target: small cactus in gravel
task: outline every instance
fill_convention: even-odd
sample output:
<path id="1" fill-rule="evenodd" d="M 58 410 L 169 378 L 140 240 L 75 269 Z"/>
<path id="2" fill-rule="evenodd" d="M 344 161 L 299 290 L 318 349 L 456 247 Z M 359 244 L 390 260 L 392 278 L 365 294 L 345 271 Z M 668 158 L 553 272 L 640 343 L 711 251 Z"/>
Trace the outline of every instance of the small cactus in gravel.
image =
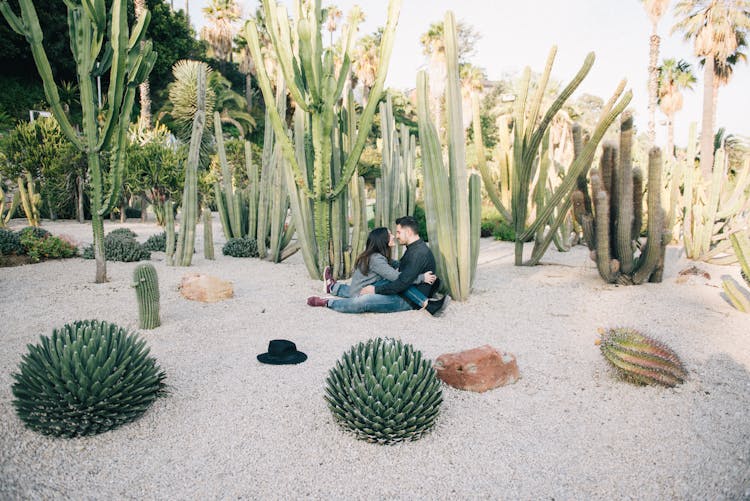
<path id="1" fill-rule="evenodd" d="M 157 272 L 153 265 L 149 263 L 138 264 L 134 271 L 133 280 L 134 280 L 133 287 L 135 288 L 139 310 L 139 328 L 144 329 L 152 329 L 160 326 L 159 309 L 159 292 Z"/>
<path id="2" fill-rule="evenodd" d="M 687 373 L 677 355 L 666 345 L 640 333 L 634 329 L 626 328 L 613 328 L 603 331 L 600 344 L 601 351 L 604 356 L 625 379 L 637 384 L 649 385 L 654 384 L 673 387 L 681 383 L 686 379 Z"/>

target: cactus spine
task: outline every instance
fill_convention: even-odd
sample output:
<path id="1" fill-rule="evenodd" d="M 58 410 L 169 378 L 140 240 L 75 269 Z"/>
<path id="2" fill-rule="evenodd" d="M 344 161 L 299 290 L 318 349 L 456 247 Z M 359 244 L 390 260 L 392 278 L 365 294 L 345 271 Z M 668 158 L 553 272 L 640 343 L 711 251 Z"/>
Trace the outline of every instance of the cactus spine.
<path id="1" fill-rule="evenodd" d="M 143 263 L 136 266 L 133 276 L 133 287 L 135 288 L 139 310 L 139 329 L 152 329 L 160 326 L 159 309 L 159 293 L 157 272 L 152 264 L 148 263 Z"/>
<path id="2" fill-rule="evenodd" d="M 585 213 L 580 215 L 587 243 L 594 254 L 598 270 L 602 278 L 609 283 L 619 283 L 625 285 L 640 284 L 645 281 L 660 282 L 663 266 L 665 249 L 670 237 L 661 200 L 662 163 L 660 150 L 653 147 L 649 153 L 648 180 L 648 200 L 647 241 L 642 245 L 639 240 L 642 217 L 642 179 L 640 170 L 632 168 L 632 133 L 633 119 L 631 113 L 625 113 L 622 118 L 619 157 L 617 147 L 610 144 L 604 146 L 599 170 L 592 171 L 591 184 L 595 215 Z M 640 255 L 636 258 L 634 251 L 640 248 Z M 582 194 L 579 190 L 575 198 L 582 199 Z"/>
<path id="3" fill-rule="evenodd" d="M 195 230 L 198 217 L 197 186 L 197 170 L 199 162 L 201 141 L 206 120 L 206 92 L 208 68 L 205 63 L 199 63 L 199 69 L 197 73 L 196 108 L 193 120 L 188 157 L 185 166 L 185 174 L 180 231 L 176 249 L 174 263 L 179 266 L 190 266 L 194 250 L 195 236 Z M 215 121 L 220 121 L 215 116 Z M 221 140 L 219 135 L 217 141 Z"/>
<path id="4" fill-rule="evenodd" d="M 203 211 L 203 219 L 204 237 L 203 241 L 204 247 L 204 256 L 206 259 L 213 260 L 215 259 L 214 252 L 214 246 L 212 228 L 212 216 L 211 212 L 209 208 L 205 208 Z"/>
<path id="5" fill-rule="evenodd" d="M 532 184 L 540 163 L 539 152 L 551 120 L 581 83 L 592 67 L 595 57 L 593 53 L 588 54 L 580 70 L 549 107 L 542 117 L 540 113 L 542 100 L 544 96 L 557 49 L 553 47 L 550 52 L 547 63 L 533 98 L 527 102 L 531 72 L 530 68 L 526 68 L 522 76 L 521 91 L 515 102 L 513 117 L 513 138 L 512 153 L 507 153 L 508 158 L 512 158 L 511 216 L 516 235 L 515 248 L 515 265 L 536 265 L 544 254 L 560 226 L 564 222 L 571 204 L 569 196 L 580 176 L 585 173 L 591 162 L 599 142 L 610 125 L 629 103 L 632 97 L 631 90 L 623 95 L 624 83 L 620 84 L 610 100 L 605 105 L 599 121 L 589 140 L 582 148 L 580 154 L 575 158 L 557 187 L 545 199 L 544 205 L 536 207 L 534 220 L 527 224 L 532 195 Z M 531 257 L 528 261 L 523 261 L 523 244 L 533 237 L 535 241 Z M 558 215 L 545 233 L 537 231 L 548 224 L 556 210 Z"/>
<path id="6" fill-rule="evenodd" d="M 687 373 L 677 355 L 666 345 L 640 333 L 634 329 L 624 328 L 613 328 L 604 332 L 601 339 L 600 348 L 603 355 L 617 370 L 624 378 L 634 383 L 647 385 L 654 384 L 671 387 L 681 384 L 687 378 Z"/>
<path id="7" fill-rule="evenodd" d="M 334 148 L 335 128 L 341 119 L 339 102 L 350 70 L 352 49 L 357 22 L 356 15 L 351 16 L 343 31 L 340 56 L 342 63 L 337 75 L 332 48 L 324 46 L 322 40 L 323 14 L 320 0 L 312 2 L 296 2 L 295 20 L 291 24 L 285 8 L 273 0 L 262 0 L 268 31 L 284 82 L 296 106 L 296 113 L 303 114 L 295 121 L 295 140 L 307 139 L 302 143 L 305 162 L 301 162 L 300 152 L 286 134 L 283 117 L 277 112 L 270 79 L 263 64 L 257 64 L 258 80 L 274 131 L 286 159 L 294 183 L 287 183 L 291 192 L 293 212 L 297 209 L 295 223 L 306 266 L 311 277 L 320 278 L 325 265 L 332 265 L 339 276 L 343 274 L 343 249 L 339 243 L 348 238 L 348 228 L 337 214 L 341 214 L 347 196 L 346 190 L 357 167 L 382 92 L 393 43 L 401 0 L 389 1 L 387 21 L 381 44 L 376 78 L 356 132 L 351 128 L 345 131 L 351 138 L 351 147 L 345 152 Z M 246 24 L 246 36 L 253 60 L 263 62 L 257 27 L 252 19 Z M 335 235 L 346 227 L 346 236 Z M 339 225 L 334 224 L 333 217 L 339 217 Z"/>
<path id="8" fill-rule="evenodd" d="M 449 11 L 445 15 L 444 27 L 447 67 L 446 108 L 447 117 L 448 165 L 444 164 L 441 146 L 435 126 L 429 114 L 429 85 L 426 73 L 420 70 L 417 78 L 418 120 L 424 167 L 425 193 L 425 207 L 430 244 L 437 263 L 437 271 L 449 293 L 456 300 L 465 300 L 469 294 L 476 269 L 474 257 L 478 251 L 481 215 L 480 182 L 478 174 L 473 174 L 468 182 L 464 148 L 465 144 L 461 105 L 460 83 L 458 69 L 456 28 L 453 13 Z"/>
<path id="9" fill-rule="evenodd" d="M 18 177 L 17 183 L 19 190 L 20 202 L 28 222 L 29 226 L 37 227 L 40 225 L 39 218 L 39 206 L 41 203 L 41 195 L 35 192 L 35 183 L 30 173 L 26 171 L 26 184 L 22 177 Z"/>
<path id="10" fill-rule="evenodd" d="M 416 175 L 415 171 L 416 155 L 416 138 L 410 134 L 405 124 L 401 124 L 400 131 L 396 126 L 395 119 L 393 115 L 391 98 L 389 94 L 385 102 L 381 102 L 379 107 L 382 136 L 382 151 L 381 178 L 376 179 L 376 195 L 375 226 L 382 227 L 392 227 L 396 218 L 407 215 L 411 216 L 414 212 L 416 193 Z"/>
<path id="11" fill-rule="evenodd" d="M 128 30 L 126 0 L 113 0 L 109 21 L 105 0 L 84 0 L 81 4 L 73 0 L 66 2 L 71 39 L 70 44 L 76 64 L 82 111 L 83 136 L 79 136 L 64 110 L 42 41 L 43 35 L 35 8 L 32 0 L 19 0 L 21 17 L 14 13 L 7 0 L 0 0 L 0 10 L 11 28 L 29 42 L 34 60 L 43 82 L 46 99 L 63 133 L 76 147 L 87 155 L 88 169 L 92 187 L 91 200 L 93 243 L 96 265 L 95 282 L 107 282 L 104 248 L 103 216 L 111 212 L 119 201 L 123 175 L 127 134 L 136 88 L 150 73 L 157 55 L 152 49 L 152 41 L 142 43 L 151 15 L 147 10 L 138 19 L 132 30 Z M 100 110 L 97 105 L 94 81 L 108 71 L 109 86 L 106 109 Z M 113 153 L 109 168 L 109 183 L 104 182 L 100 154 L 106 151 Z M 103 193 L 107 185 L 110 192 Z"/>

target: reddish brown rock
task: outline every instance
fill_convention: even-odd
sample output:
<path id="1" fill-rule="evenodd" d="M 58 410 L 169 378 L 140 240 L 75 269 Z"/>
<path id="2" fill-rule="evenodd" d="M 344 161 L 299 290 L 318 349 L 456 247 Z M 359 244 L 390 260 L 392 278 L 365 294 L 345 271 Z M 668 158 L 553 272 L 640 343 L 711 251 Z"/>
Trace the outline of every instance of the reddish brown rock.
<path id="1" fill-rule="evenodd" d="M 447 384 L 460 389 L 478 392 L 482 392 L 516 382 L 519 377 L 519 373 L 516 358 L 513 354 L 499 351 L 488 345 L 456 353 L 443 354 L 436 359 L 434 366 L 438 378 Z"/>
<path id="2" fill-rule="evenodd" d="M 211 303 L 221 301 L 233 297 L 233 283 L 211 276 L 203 274 L 190 274 L 183 276 L 179 288 L 181 293 L 186 299 Z"/>

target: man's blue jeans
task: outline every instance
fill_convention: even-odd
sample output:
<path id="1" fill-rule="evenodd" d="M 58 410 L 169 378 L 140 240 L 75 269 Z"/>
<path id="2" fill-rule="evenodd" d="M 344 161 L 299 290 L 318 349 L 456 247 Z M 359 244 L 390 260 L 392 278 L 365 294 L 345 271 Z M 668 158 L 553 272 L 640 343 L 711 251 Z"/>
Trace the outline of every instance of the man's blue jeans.
<path id="1" fill-rule="evenodd" d="M 408 311 L 414 309 L 411 305 L 399 295 L 390 295 L 370 294 L 362 296 L 350 297 L 350 289 L 348 285 L 344 284 L 336 284 L 332 290 L 333 294 L 344 299 L 328 299 L 328 307 L 337 311 L 344 313 L 363 313 L 367 312 L 382 313 L 386 313 L 402 311 Z M 416 287 L 411 286 L 403 293 L 407 298 L 416 305 L 420 306 L 428 299 Z M 375 283 L 374 285 L 379 285 L 387 281 L 383 280 Z"/>

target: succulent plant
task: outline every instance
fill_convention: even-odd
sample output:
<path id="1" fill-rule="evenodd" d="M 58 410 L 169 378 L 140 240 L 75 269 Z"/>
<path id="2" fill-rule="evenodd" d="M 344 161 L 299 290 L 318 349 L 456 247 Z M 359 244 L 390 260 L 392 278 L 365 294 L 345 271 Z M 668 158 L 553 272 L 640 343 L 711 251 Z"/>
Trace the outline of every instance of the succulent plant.
<path id="1" fill-rule="evenodd" d="M 126 238 L 134 239 L 138 236 L 134 231 L 128 228 L 118 228 L 111 231 L 108 235 L 111 236 L 125 237 Z"/>
<path id="2" fill-rule="evenodd" d="M 239 238 L 230 238 L 225 244 L 222 249 L 223 255 L 237 257 L 257 257 L 259 256 L 257 243 L 255 239 L 247 237 Z"/>
<path id="3" fill-rule="evenodd" d="M 637 384 L 657 384 L 669 387 L 673 387 L 683 382 L 686 378 L 687 374 L 678 356 L 667 346 L 660 342 L 629 328 L 613 328 L 605 331 L 602 335 L 600 346 L 601 351 L 604 356 L 617 370 L 624 378 Z"/>
<path id="4" fill-rule="evenodd" d="M 0 228 L 0 255 L 11 255 L 15 254 L 19 255 L 24 253 L 24 248 L 21 243 L 19 236 L 17 234 L 10 230 Z"/>
<path id="5" fill-rule="evenodd" d="M 145 342 L 118 325 L 96 320 L 74 322 L 53 330 L 52 337 L 42 336 L 39 344 L 28 346 L 29 351 L 22 358 L 12 389 L 16 411 L 21 420 L 31 429 L 46 435 L 70 437 L 98 434 L 135 420 L 142 415 L 156 398 L 163 394 L 165 374 L 150 355 Z"/>
<path id="6" fill-rule="evenodd" d="M 434 425 L 442 402 L 442 389 L 430 362 L 422 358 L 421 352 L 398 340 L 377 338 L 352 346 L 328 373 L 325 398 L 337 421 L 344 427 L 367 441 L 387 444 L 418 439 Z"/>
<path id="7" fill-rule="evenodd" d="M 107 261 L 131 262 L 150 259 L 150 251 L 134 239 L 123 232 L 116 230 L 108 234 L 104 239 L 104 244 L 105 256 Z M 83 249 L 82 257 L 86 259 L 94 259 L 94 251 L 92 246 L 88 246 Z"/>
<path id="8" fill-rule="evenodd" d="M 25 237 L 32 236 L 37 239 L 42 239 L 47 237 L 51 235 L 51 233 L 43 228 L 31 226 L 27 226 L 16 232 L 17 235 L 20 239 Z"/>
<path id="9" fill-rule="evenodd" d="M 133 278 L 133 287 L 135 287 L 139 310 L 139 328 L 144 329 L 152 329 L 160 325 L 159 310 L 159 295 L 158 278 L 156 270 L 152 264 L 148 263 L 143 263 L 135 267 Z"/>

